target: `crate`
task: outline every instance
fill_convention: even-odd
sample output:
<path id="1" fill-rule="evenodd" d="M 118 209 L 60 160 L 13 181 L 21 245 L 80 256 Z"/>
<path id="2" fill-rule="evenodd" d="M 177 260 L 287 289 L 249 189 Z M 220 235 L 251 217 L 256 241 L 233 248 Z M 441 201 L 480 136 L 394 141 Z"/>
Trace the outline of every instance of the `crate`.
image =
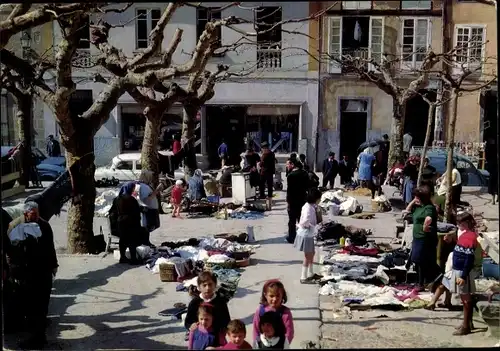
<path id="1" fill-rule="evenodd" d="M 175 269 L 175 265 L 170 263 L 161 263 L 159 266 L 159 270 L 160 280 L 163 282 L 176 282 L 177 280 L 177 273 Z"/>
<path id="2" fill-rule="evenodd" d="M 484 258 L 482 267 L 483 273 L 483 277 L 487 278 L 491 278 L 500 279 L 499 265 L 494 262 L 491 258 Z"/>

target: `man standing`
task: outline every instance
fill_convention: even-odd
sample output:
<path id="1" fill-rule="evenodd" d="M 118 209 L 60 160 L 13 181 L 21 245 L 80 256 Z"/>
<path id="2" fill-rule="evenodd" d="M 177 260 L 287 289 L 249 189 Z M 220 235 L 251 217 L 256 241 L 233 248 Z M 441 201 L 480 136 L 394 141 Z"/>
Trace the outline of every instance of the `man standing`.
<path id="1" fill-rule="evenodd" d="M 228 149 L 227 145 L 224 141 L 224 139 L 222 139 L 222 141 L 219 147 L 218 148 L 218 154 L 221 161 L 221 167 L 224 167 L 227 161 L 228 157 Z"/>
<path id="2" fill-rule="evenodd" d="M 354 167 L 353 163 L 350 159 L 349 161 L 348 155 L 344 155 L 342 160 L 339 163 L 339 171 L 341 183 L 342 185 L 346 185 L 351 184 L 354 173 Z"/>
<path id="3" fill-rule="evenodd" d="M 269 148 L 269 144 L 265 141 L 261 143 L 262 153 L 260 165 L 261 172 L 261 180 L 259 193 L 261 199 L 266 198 L 266 187 L 267 189 L 266 209 L 271 210 L 271 206 L 273 193 L 273 181 L 274 175 L 276 171 L 276 161 L 275 154 Z"/>
<path id="4" fill-rule="evenodd" d="M 61 151 L 59 142 L 56 140 L 55 139 L 53 135 L 49 135 L 48 138 L 47 145 L 46 150 L 47 148 L 47 153 L 49 157 L 57 157 L 61 156 Z"/>
<path id="5" fill-rule="evenodd" d="M 406 159 L 408 159 L 410 152 L 412 144 L 412 133 L 410 132 L 408 132 L 403 135 L 403 153 L 406 161 Z"/>
<path id="6" fill-rule="evenodd" d="M 334 152 L 330 152 L 328 157 L 325 161 L 324 159 L 322 170 L 323 178 L 323 185 L 322 183 L 323 188 L 326 188 L 329 182 L 329 189 L 333 188 L 335 183 L 335 179 L 338 173 L 339 166 L 337 160 L 335 160 L 335 154 Z"/>
<path id="7" fill-rule="evenodd" d="M 38 204 L 34 202 L 27 202 L 24 206 L 24 214 L 10 222 L 7 233 L 12 243 L 6 257 L 14 279 L 23 282 L 20 297 L 23 302 L 27 325 L 31 328 L 31 338 L 24 343 L 22 349 L 41 349 L 46 342 L 46 330 L 48 309 L 52 287 L 52 279 L 57 274 L 58 264 L 54 243 L 53 234 L 50 224 L 39 217 Z"/>
<path id="8" fill-rule="evenodd" d="M 287 191 L 286 196 L 288 215 L 289 219 L 288 224 L 288 235 L 286 239 L 289 243 L 293 244 L 296 236 L 296 226 L 300 218 L 302 206 L 305 204 L 308 189 L 310 183 L 308 173 L 302 169 L 300 161 L 296 159 L 290 159 L 289 162 L 291 163 L 292 169 L 287 177 Z"/>

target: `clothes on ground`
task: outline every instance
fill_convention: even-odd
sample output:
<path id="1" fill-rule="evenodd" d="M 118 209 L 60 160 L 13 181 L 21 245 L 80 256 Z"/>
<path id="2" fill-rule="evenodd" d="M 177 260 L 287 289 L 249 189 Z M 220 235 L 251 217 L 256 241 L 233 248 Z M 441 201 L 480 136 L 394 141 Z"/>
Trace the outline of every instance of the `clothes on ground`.
<path id="1" fill-rule="evenodd" d="M 266 312 L 270 311 L 274 311 L 280 314 L 282 318 L 286 331 L 285 335 L 290 345 L 294 337 L 294 326 L 292 314 L 289 308 L 283 305 L 282 305 L 276 310 L 268 305 L 264 305 L 260 304 L 256 311 L 254 315 L 253 322 L 253 338 L 254 342 L 260 339 L 259 327 L 260 323 L 260 317 Z"/>
<path id="2" fill-rule="evenodd" d="M 224 331 L 231 319 L 227 305 L 227 301 L 220 296 L 217 291 L 212 297 L 205 297 L 201 295 L 193 298 L 189 304 L 184 324 L 185 328 L 189 330 L 190 326 L 198 321 L 198 310 L 202 302 L 209 303 L 213 306 L 213 328 L 214 332 L 218 333 Z"/>
<path id="3" fill-rule="evenodd" d="M 204 350 L 208 347 L 217 347 L 226 345 L 225 331 L 214 332 L 211 328 L 208 330 L 199 325 L 197 328 L 189 333 L 188 346 L 188 350 Z"/>

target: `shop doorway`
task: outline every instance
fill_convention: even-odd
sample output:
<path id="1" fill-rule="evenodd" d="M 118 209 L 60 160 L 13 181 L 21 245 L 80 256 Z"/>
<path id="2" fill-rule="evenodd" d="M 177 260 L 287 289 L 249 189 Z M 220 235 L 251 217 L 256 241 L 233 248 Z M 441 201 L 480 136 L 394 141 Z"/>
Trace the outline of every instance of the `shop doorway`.
<path id="1" fill-rule="evenodd" d="M 412 134 L 412 146 L 419 147 L 423 147 L 424 145 L 428 120 L 429 104 L 423 100 L 422 95 L 425 95 L 428 100 L 432 101 L 436 101 L 436 92 L 431 90 L 422 90 L 415 96 L 407 101 L 405 112 L 404 133 L 411 132 Z M 428 145 L 432 145 L 434 137 L 434 124 L 435 120 L 433 116 L 433 121 L 431 129 L 431 138 Z"/>
<path id="2" fill-rule="evenodd" d="M 359 99 L 340 99 L 340 146 L 339 151 L 340 155 L 336 155 L 336 159 L 341 159 L 343 155 L 347 155 L 351 160 L 355 160 L 358 156 L 357 149 L 362 143 L 366 141 L 368 110 L 367 112 L 368 101 Z"/>
<path id="3" fill-rule="evenodd" d="M 229 157 L 228 164 L 239 164 L 241 159 L 240 154 L 244 151 L 245 147 L 244 139 L 245 135 L 245 119 L 247 106 L 243 105 L 215 105 L 206 107 L 206 122 L 207 128 L 206 132 L 207 140 L 207 149 L 210 168 L 216 168 L 220 167 L 220 162 L 218 152 L 218 148 L 223 141 L 227 144 Z"/>
<path id="4" fill-rule="evenodd" d="M 497 141 L 497 122 L 498 124 L 497 115 L 497 91 L 488 91 L 483 94 L 481 101 L 484 115 L 483 124 L 483 141 L 487 141 L 490 137 Z"/>

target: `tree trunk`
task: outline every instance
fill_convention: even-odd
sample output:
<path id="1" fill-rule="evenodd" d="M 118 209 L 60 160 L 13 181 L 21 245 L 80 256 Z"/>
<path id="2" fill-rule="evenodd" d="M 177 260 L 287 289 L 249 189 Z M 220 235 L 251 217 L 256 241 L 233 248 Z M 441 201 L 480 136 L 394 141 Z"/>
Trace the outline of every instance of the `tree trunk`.
<path id="1" fill-rule="evenodd" d="M 79 139 L 78 142 L 71 143 L 79 146 L 67 149 L 66 156 L 67 165 L 70 170 L 73 180 L 73 189 L 76 195 L 72 200 L 68 213 L 68 253 L 91 254 L 97 253 L 96 241 L 94 240 L 93 225 L 96 192 L 94 176 L 95 171 L 93 134 L 88 129 L 79 127 L 77 134 L 72 137 Z"/>
<path id="2" fill-rule="evenodd" d="M 426 157 L 427 152 L 430 142 L 431 133 L 432 129 L 432 124 L 435 116 L 436 106 L 434 103 L 429 105 L 428 117 L 426 133 L 425 139 L 421 156 L 421 160 L 419 168 L 418 178 L 417 182 L 417 186 L 419 186 L 421 182 L 422 174 L 424 167 L 424 160 Z"/>
<path id="3" fill-rule="evenodd" d="M 401 104 L 397 98 L 393 98 L 393 115 L 391 127 L 390 146 L 389 154 L 388 171 L 390 170 L 395 162 L 403 159 L 403 140 L 404 120 L 405 108 L 404 104 Z"/>
<path id="4" fill-rule="evenodd" d="M 455 135 L 455 131 L 457 116 L 458 95 L 456 91 L 454 91 L 452 97 L 452 106 L 447 132 L 447 146 L 448 150 L 447 154 L 446 181 L 448 185 L 446 194 L 445 211 L 446 219 L 448 222 L 451 220 L 453 207 L 451 202 L 452 198 L 452 177 L 453 165 L 454 151 Z"/>
<path id="5" fill-rule="evenodd" d="M 163 113 L 150 108 L 146 117 L 146 122 L 142 147 L 141 152 L 141 163 L 142 169 L 151 171 L 154 173 L 153 188 L 157 188 L 159 181 L 159 165 L 158 148 L 161 124 L 161 118 Z"/>
<path id="6" fill-rule="evenodd" d="M 183 107 L 182 137 L 182 145 L 186 151 L 184 161 L 184 168 L 185 176 L 188 177 L 192 176 L 197 167 L 196 155 L 195 150 L 194 144 L 195 140 L 194 140 L 196 124 L 196 117 L 198 112 L 200 108 L 199 104 L 195 102 L 187 102 Z"/>
<path id="7" fill-rule="evenodd" d="M 21 167 L 22 171 L 21 173 L 20 184 L 29 187 L 32 159 L 32 154 L 30 148 L 32 144 L 32 112 L 33 110 L 32 105 L 33 101 L 31 95 L 19 94 L 16 99 L 18 109 L 16 114 L 18 126 L 18 140 L 22 143 L 21 152 Z"/>

